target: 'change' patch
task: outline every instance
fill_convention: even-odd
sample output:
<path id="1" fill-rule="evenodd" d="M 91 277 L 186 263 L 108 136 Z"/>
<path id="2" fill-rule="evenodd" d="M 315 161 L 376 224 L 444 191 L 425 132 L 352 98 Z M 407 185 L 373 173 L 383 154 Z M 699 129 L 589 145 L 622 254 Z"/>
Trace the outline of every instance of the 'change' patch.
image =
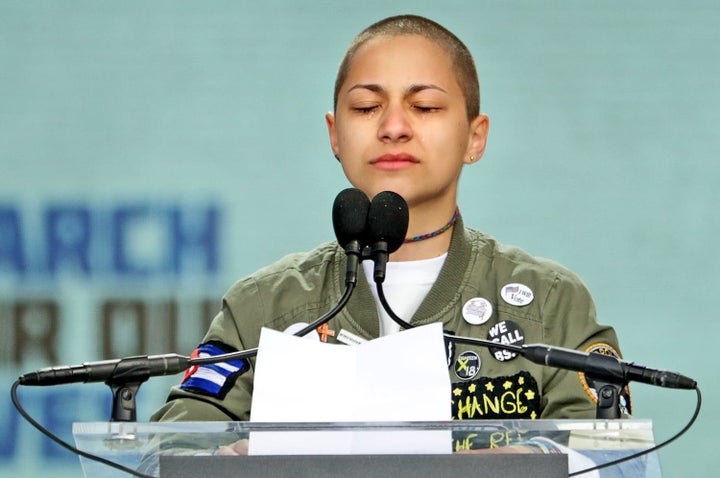
<path id="1" fill-rule="evenodd" d="M 513 376 L 491 377 L 484 377 L 474 380 L 452 383 L 452 418 L 457 420 L 478 419 L 535 419 L 540 416 L 541 404 L 539 389 L 536 381 L 528 371 L 522 371 Z"/>
<path id="2" fill-rule="evenodd" d="M 207 396 L 223 399 L 233 386 L 239 376 L 249 369 L 248 361 L 238 359 L 212 364 L 195 365 L 188 369 L 180 386 L 182 390 Z M 218 341 L 211 341 L 202 345 L 192 353 L 191 358 L 209 357 L 237 351 L 235 348 Z"/>

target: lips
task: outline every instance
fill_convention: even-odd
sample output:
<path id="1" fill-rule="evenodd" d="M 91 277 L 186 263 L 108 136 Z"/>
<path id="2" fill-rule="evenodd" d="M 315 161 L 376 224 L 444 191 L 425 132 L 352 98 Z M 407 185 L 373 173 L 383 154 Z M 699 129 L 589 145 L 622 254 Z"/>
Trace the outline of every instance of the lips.
<path id="1" fill-rule="evenodd" d="M 398 153 L 396 154 L 385 154 L 371 161 L 372 165 L 379 169 L 386 170 L 397 170 L 407 168 L 419 162 L 414 156 L 404 153 Z"/>

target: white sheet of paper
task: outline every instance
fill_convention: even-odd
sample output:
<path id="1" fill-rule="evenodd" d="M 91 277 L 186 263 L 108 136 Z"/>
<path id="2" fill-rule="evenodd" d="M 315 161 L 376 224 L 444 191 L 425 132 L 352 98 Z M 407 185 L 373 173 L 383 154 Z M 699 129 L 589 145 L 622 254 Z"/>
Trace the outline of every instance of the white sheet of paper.
<path id="1" fill-rule="evenodd" d="M 260 422 L 364 422 L 435 421 L 450 420 L 450 383 L 441 324 L 437 323 L 411 329 L 354 346 L 328 344 L 312 341 L 264 328 L 261 333 L 255 371 L 251 421 Z M 330 432 L 277 433 L 255 432 L 250 438 L 250 454 L 341 454 L 366 453 L 451 453 L 450 433 L 443 430 L 427 432 L 397 431 Z"/>

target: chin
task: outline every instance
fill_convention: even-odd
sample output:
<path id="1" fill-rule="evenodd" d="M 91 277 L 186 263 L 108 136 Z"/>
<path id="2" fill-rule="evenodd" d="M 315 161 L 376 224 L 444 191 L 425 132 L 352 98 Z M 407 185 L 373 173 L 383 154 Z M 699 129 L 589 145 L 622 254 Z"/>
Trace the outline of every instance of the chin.
<path id="1" fill-rule="evenodd" d="M 368 190 L 364 189 L 363 190 L 368 196 L 371 199 L 376 195 L 381 192 L 386 191 L 391 191 L 403 197 L 406 201 L 413 196 L 411 188 L 406 185 L 397 183 L 395 182 L 389 181 L 373 187 Z"/>
<path id="2" fill-rule="evenodd" d="M 351 183 L 353 187 L 359 189 L 365 193 L 367 197 L 371 200 L 379 193 L 385 191 L 391 191 L 401 195 L 404 199 L 406 197 L 396 188 L 387 185 L 383 186 L 373 186 L 369 187 L 366 185 L 353 184 Z"/>

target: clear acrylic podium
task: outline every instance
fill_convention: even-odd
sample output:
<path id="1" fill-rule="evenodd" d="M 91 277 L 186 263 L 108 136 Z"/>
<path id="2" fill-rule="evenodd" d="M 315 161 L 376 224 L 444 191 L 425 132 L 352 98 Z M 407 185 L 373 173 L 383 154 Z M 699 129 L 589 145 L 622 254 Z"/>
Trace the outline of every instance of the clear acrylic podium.
<path id="1" fill-rule="evenodd" d="M 451 476 L 558 477 L 582 470 L 593 463 L 599 464 L 627 456 L 655 445 L 651 420 L 520 420 L 512 421 L 472 420 L 472 421 L 380 423 L 289 423 L 209 422 L 141 423 L 115 422 L 74 423 L 73 430 L 76 446 L 82 450 L 153 476 L 178 478 L 204 476 L 222 477 L 265 476 L 340 476 L 347 478 L 358 476 Z M 612 467 L 581 475 L 585 477 L 661 477 L 661 472 L 656 452 Z M 86 458 L 80 458 L 84 476 L 93 478 L 126 477 L 130 475 Z M 212 456 L 218 447 L 234 443 L 240 440 L 249 440 L 250 456 Z M 501 453 L 519 444 L 532 444 L 528 449 L 547 449 L 548 442 L 563 453 Z"/>

